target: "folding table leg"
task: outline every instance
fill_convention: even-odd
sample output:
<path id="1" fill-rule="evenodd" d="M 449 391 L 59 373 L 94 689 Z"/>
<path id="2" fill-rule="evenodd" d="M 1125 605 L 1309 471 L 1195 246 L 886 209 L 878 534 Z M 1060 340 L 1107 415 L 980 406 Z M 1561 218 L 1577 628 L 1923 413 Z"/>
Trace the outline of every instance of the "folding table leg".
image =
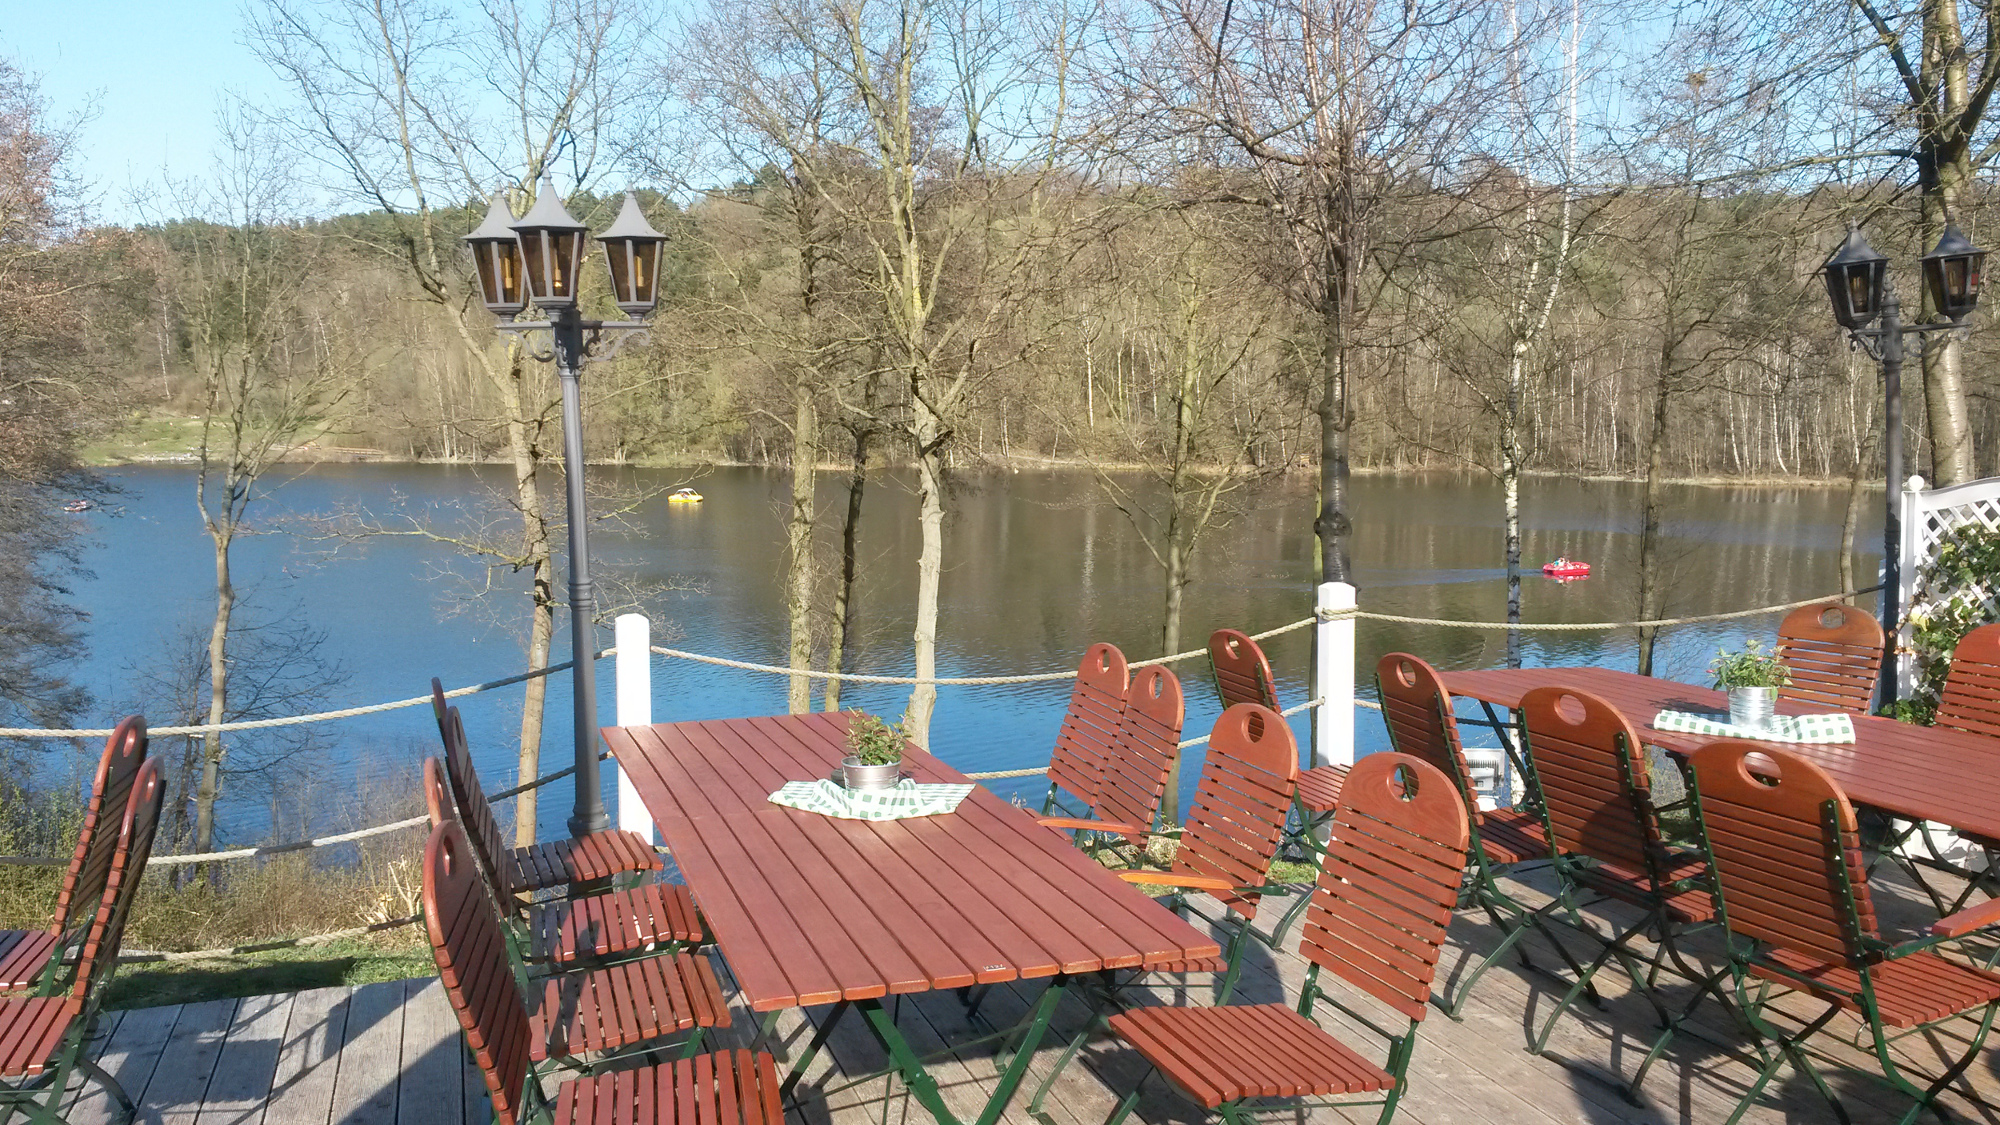
<path id="1" fill-rule="evenodd" d="M 850 1001 L 842 1000 L 835 1003 L 817 1029 L 780 1088 L 780 1099 L 792 1099 L 797 1084 L 823 1047 L 837 1024 L 852 1005 Z"/>

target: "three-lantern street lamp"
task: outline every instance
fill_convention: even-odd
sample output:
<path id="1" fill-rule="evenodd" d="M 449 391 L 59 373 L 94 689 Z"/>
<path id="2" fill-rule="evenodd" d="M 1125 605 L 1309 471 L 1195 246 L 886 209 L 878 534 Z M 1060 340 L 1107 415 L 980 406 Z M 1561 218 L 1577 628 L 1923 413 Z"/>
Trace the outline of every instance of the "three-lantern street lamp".
<path id="1" fill-rule="evenodd" d="M 631 319 L 620 321 L 583 320 L 577 303 L 587 227 L 568 214 L 546 177 L 528 214 L 516 221 L 502 195 L 496 195 L 482 224 L 465 238 L 475 259 L 483 304 L 498 317 L 501 332 L 550 332 L 552 347 L 535 358 L 556 361 L 561 386 L 563 415 L 563 460 L 566 483 L 575 740 L 575 809 L 567 825 L 574 837 L 600 830 L 609 825 L 599 786 L 593 628 L 596 606 L 589 565 L 579 383 L 580 366 L 591 360 L 607 358 L 632 337 L 622 333 L 648 327 L 644 320 L 657 303 L 659 254 L 665 237 L 645 220 L 633 193 L 628 192 L 616 221 L 596 239 L 604 244 L 614 303 Z M 515 320 L 532 302 L 547 318 L 538 322 Z M 599 351 L 608 331 L 616 343 Z"/>
<path id="2" fill-rule="evenodd" d="M 1837 321 L 1855 344 L 1880 361 L 1885 395 L 1884 457 L 1887 480 L 1881 622 L 1892 643 L 1899 623 L 1901 516 L 1898 500 L 1903 464 L 1901 376 L 1905 333 L 1927 333 L 1961 328 L 1978 301 L 1981 270 L 1986 252 L 1975 247 L 1954 224 L 1949 224 L 1935 248 L 1919 260 L 1934 309 L 1947 320 L 1906 326 L 1901 320 L 1899 302 L 1887 275 L 1888 258 L 1872 249 L 1857 227 L 1821 268 Z M 1885 705 L 1896 701 L 1896 660 L 1883 661 L 1880 701 Z"/>

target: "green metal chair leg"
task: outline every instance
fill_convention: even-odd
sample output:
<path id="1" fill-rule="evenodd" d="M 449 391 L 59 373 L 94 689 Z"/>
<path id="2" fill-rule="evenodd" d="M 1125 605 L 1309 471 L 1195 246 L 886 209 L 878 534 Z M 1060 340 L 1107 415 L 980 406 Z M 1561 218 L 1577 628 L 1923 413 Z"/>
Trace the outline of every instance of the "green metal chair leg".
<path id="1" fill-rule="evenodd" d="M 842 1000 L 835 1003 L 808 1043 L 780 1088 L 780 1099 L 794 1100 L 794 1092 L 798 1083 L 825 1044 L 834 1028 L 851 1006 L 852 1001 Z"/>

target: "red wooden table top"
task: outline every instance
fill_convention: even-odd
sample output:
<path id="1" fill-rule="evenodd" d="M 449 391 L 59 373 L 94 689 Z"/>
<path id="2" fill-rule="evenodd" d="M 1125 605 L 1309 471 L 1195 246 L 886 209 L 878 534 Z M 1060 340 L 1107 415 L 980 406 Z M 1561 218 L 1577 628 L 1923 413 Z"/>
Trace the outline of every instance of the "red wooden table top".
<path id="1" fill-rule="evenodd" d="M 1951 730 L 1915 726 L 1880 717 L 1854 715 L 1856 741 L 1851 744 L 1779 744 L 1823 767 L 1852 801 L 1911 819 L 1932 820 L 1984 836 L 2000 836 L 2000 740 Z M 1683 756 L 1718 738 L 1706 735 L 1658 730 L 1648 725 L 1661 709 L 1726 713 L 1727 697 L 1719 691 L 1602 667 L 1476 670 L 1441 674 L 1449 692 L 1513 709 L 1530 689 L 1552 684 L 1577 688 L 1605 699 L 1627 717 L 1643 741 Z M 1825 713 L 1825 708 L 1780 699 L 1778 709 L 1781 714 Z"/>
<path id="2" fill-rule="evenodd" d="M 1037 824 L 1031 815 L 978 786 L 952 814 L 895 821 L 842 820 L 771 804 L 767 797 L 785 782 L 829 777 L 843 754 L 849 713 L 817 714 L 603 728 L 602 733 L 657 823 L 751 1008 L 764 1011 L 1054 974 L 1157 965 L 1220 954 L 1218 944 L 1084 855 L 1066 836 Z M 913 746 L 905 748 L 905 772 L 923 782 L 965 783 L 963 775 Z"/>

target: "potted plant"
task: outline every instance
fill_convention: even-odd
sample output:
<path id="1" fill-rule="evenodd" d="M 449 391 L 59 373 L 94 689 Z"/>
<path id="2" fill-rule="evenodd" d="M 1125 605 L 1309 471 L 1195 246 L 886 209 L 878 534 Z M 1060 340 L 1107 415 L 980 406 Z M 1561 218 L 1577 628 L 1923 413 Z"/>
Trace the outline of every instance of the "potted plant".
<path id="1" fill-rule="evenodd" d="M 1778 689 L 1790 683 L 1790 673 L 1775 652 L 1764 652 L 1759 642 L 1751 638 L 1740 651 L 1719 650 L 1709 669 L 1716 689 L 1727 691 L 1731 725 L 1763 730 L 1774 717 Z"/>
<path id="2" fill-rule="evenodd" d="M 844 784 L 851 790 L 873 790 L 894 788 L 900 782 L 900 768 L 905 738 L 900 724 L 893 727 L 872 714 L 859 714 L 850 722 L 845 743 L 850 752 L 841 763 Z"/>

